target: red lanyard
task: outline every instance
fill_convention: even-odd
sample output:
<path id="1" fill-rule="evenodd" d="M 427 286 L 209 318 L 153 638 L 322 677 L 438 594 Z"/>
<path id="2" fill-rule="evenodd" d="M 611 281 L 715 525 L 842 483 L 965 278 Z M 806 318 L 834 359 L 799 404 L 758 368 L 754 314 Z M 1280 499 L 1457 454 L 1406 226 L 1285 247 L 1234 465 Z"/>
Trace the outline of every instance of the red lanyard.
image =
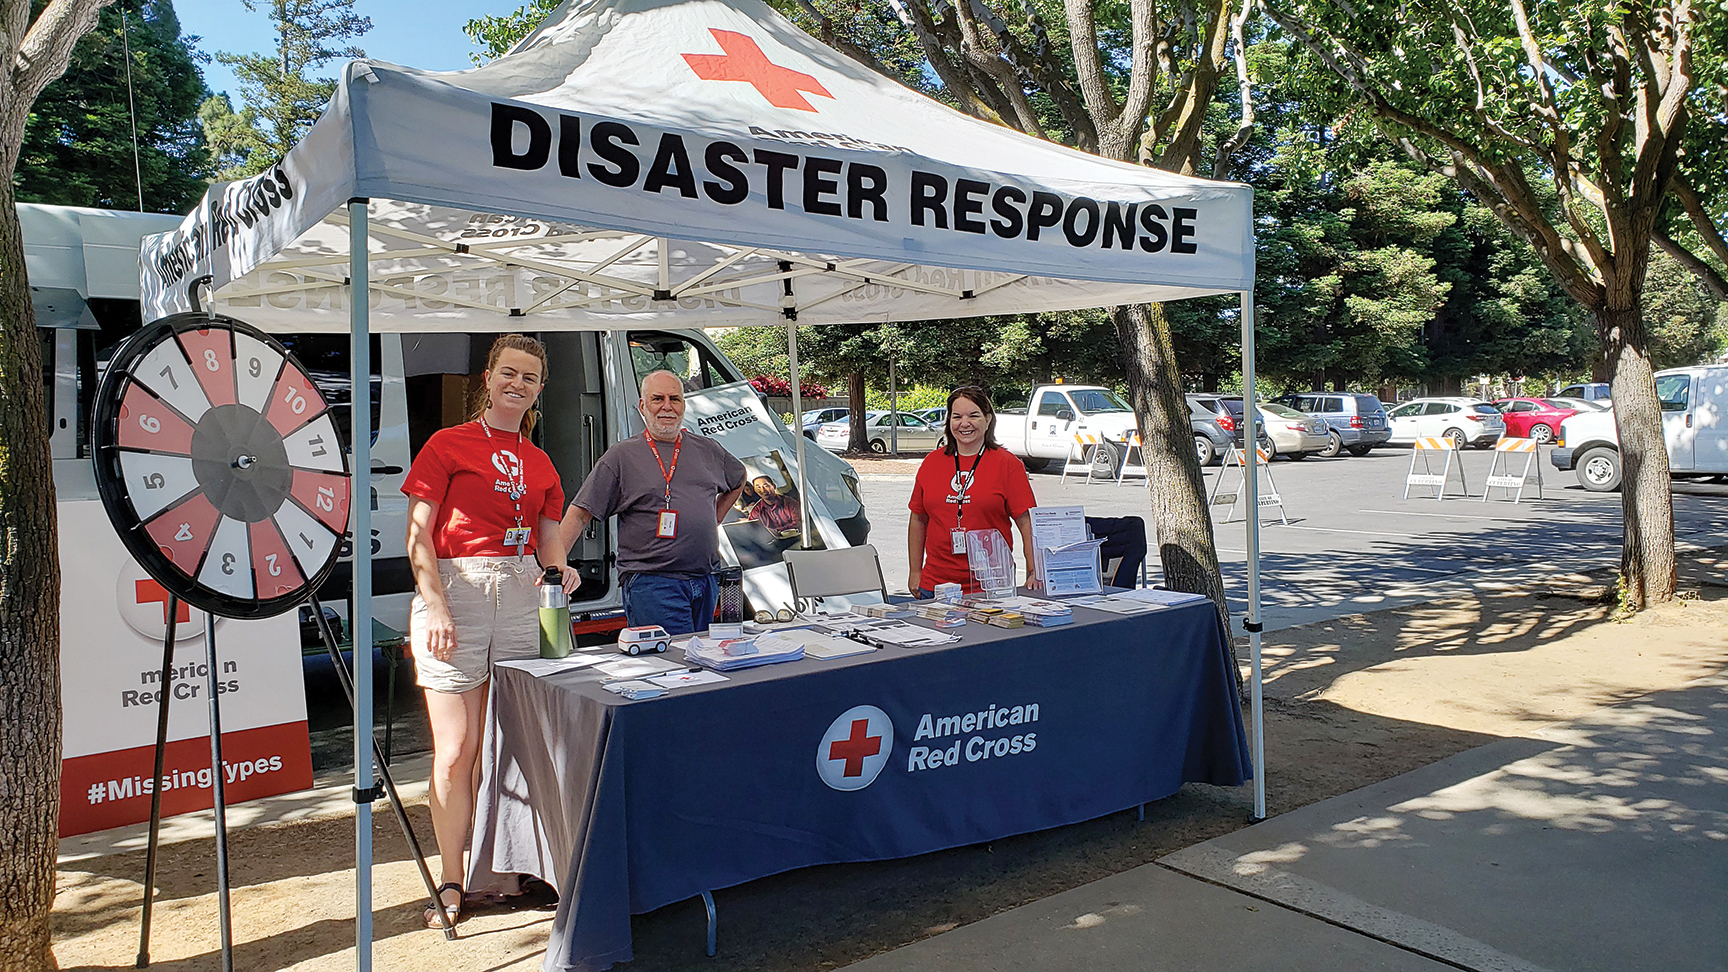
<path id="1" fill-rule="evenodd" d="M 682 433 L 680 431 L 675 438 L 675 443 L 671 466 L 668 468 L 662 459 L 652 436 L 645 432 L 644 437 L 653 452 L 662 472 L 665 483 L 665 508 L 670 509 L 670 486 L 675 473 L 681 448 Z"/>

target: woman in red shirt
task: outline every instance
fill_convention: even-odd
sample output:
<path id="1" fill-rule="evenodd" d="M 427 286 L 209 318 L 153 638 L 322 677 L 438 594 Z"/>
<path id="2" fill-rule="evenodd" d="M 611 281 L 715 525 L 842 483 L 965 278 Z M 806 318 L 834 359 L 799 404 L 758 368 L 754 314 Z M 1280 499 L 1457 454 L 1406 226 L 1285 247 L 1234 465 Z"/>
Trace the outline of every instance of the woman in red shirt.
<path id="1" fill-rule="evenodd" d="M 987 393 L 979 386 L 963 386 L 950 393 L 942 448 L 927 455 L 918 470 L 910 503 L 908 589 L 927 599 L 937 583 L 961 583 L 969 592 L 979 589 L 971 575 L 964 545 L 964 531 L 997 530 L 1012 549 L 1014 527 L 1022 538 L 1023 557 L 1031 548 L 1031 520 L 1028 511 L 1037 504 L 1022 461 L 995 442 L 995 414 Z"/>
<path id="2" fill-rule="evenodd" d="M 566 591 L 577 587 L 578 574 L 566 565 L 566 549 L 559 523 L 565 501 L 560 479 L 547 454 L 527 439 L 534 417 L 531 408 L 545 383 L 546 353 L 539 340 L 510 333 L 497 339 L 488 355 L 481 400 L 472 421 L 436 432 L 416 456 L 401 491 L 409 496 L 407 546 L 416 589 L 410 616 L 410 640 L 420 685 L 424 688 L 433 742 L 430 805 L 443 879 L 438 897 L 453 923 L 461 916 L 465 850 L 471 827 L 477 787 L 476 767 L 488 697 L 487 682 L 492 662 L 538 656 L 539 637 L 537 583 L 545 566 L 558 568 Z M 429 906 L 425 915 L 428 926 L 439 926 L 437 911 Z"/>

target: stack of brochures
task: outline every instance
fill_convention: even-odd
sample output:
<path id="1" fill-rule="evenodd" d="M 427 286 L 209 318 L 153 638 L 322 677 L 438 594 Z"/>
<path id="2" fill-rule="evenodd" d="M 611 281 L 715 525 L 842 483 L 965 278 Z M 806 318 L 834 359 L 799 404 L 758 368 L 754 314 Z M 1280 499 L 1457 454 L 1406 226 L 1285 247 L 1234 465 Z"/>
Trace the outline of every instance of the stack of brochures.
<path id="1" fill-rule="evenodd" d="M 716 671 L 731 671 L 771 664 L 798 660 L 804 657 L 803 645 L 771 633 L 751 639 L 723 642 L 693 637 L 686 643 L 684 650 L 686 661 Z M 740 641 L 750 641 L 748 648 Z"/>
<path id="2" fill-rule="evenodd" d="M 1026 626 L 1053 627 L 1072 623 L 1073 618 L 1071 606 L 1060 601 L 1026 596 L 1018 596 L 1009 598 L 981 599 L 972 602 L 977 609 L 998 608 L 1003 613 L 1018 615 Z M 1004 623 L 997 626 L 1009 626 Z"/>

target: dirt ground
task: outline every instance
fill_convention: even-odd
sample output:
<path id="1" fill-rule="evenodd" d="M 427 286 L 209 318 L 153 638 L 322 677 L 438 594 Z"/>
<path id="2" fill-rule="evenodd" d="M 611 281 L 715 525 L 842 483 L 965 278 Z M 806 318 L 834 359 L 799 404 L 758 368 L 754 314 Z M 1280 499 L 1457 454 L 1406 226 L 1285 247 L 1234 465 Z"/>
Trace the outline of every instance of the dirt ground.
<path id="1" fill-rule="evenodd" d="M 1405 772 L 1499 737 L 1515 736 L 1653 691 L 1673 688 L 1728 667 L 1728 558 L 1710 553 L 1682 558 L 1682 600 L 1621 624 L 1601 600 L 1601 579 L 1581 578 L 1543 591 L 1485 591 L 1472 597 L 1340 619 L 1268 635 L 1265 649 L 1269 812 L 1276 814 Z M 833 968 L 1141 864 L 1247 824 L 1250 790 L 1192 785 L 1147 809 L 1143 824 L 1129 811 L 1074 826 L 897 861 L 806 869 L 717 892 L 721 949 L 714 960 L 702 956 L 703 911 L 695 899 L 634 918 L 635 970 L 801 970 Z M 231 840 L 236 969 L 352 969 L 353 833 L 350 818 L 237 831 Z M 376 830 L 374 963 L 378 969 L 525 970 L 538 968 L 552 917 L 546 910 L 485 909 L 463 923 L 454 944 L 420 927 L 422 887 L 390 816 L 381 812 Z M 143 852 L 80 861 L 61 870 L 54 919 L 55 950 L 62 968 L 131 968 L 137 947 Z M 153 968 L 178 971 L 218 968 L 211 840 L 170 845 L 163 851 L 152 947 Z M 429 840 L 430 822 L 423 802 L 410 808 L 417 831 Z"/>

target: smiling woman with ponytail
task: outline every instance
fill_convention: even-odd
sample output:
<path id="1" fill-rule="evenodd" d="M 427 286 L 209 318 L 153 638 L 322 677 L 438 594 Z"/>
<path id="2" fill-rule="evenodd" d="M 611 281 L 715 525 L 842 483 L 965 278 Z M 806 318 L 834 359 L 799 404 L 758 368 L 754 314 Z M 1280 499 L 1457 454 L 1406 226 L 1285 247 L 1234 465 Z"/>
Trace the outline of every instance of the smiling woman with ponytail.
<path id="1" fill-rule="evenodd" d="M 577 573 L 566 565 L 566 546 L 558 523 L 564 503 L 561 481 L 548 456 L 527 438 L 535 420 L 533 408 L 546 380 L 546 352 L 538 340 L 518 333 L 497 337 L 489 353 L 481 391 L 470 421 L 435 433 L 417 455 L 402 490 L 409 498 L 407 545 L 416 588 L 410 615 L 410 638 L 420 686 L 424 687 L 433 739 L 430 803 L 444 882 L 438 897 L 453 923 L 461 917 L 465 847 L 472 822 L 477 776 L 474 772 L 484 723 L 490 666 L 497 661 L 538 656 L 539 632 L 536 585 L 545 567 L 558 569 L 566 591 L 577 587 Z M 437 911 L 427 907 L 427 925 L 439 926 Z"/>

